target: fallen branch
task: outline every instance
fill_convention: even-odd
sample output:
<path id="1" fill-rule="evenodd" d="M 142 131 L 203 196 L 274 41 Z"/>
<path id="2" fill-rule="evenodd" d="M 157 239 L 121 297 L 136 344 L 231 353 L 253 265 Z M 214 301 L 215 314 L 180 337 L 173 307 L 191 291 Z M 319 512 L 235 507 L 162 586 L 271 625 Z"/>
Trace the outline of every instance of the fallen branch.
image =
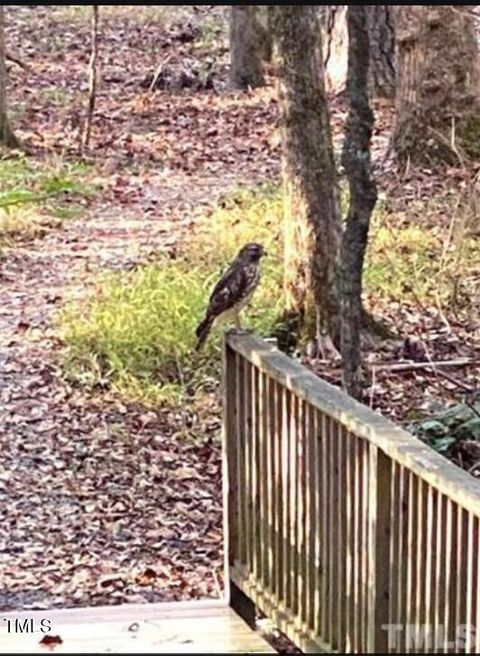
<path id="1" fill-rule="evenodd" d="M 435 361 L 400 363 L 368 364 L 369 368 L 378 371 L 407 371 L 416 369 L 454 366 L 480 365 L 480 360 L 462 359 L 456 359 L 458 360 Z"/>

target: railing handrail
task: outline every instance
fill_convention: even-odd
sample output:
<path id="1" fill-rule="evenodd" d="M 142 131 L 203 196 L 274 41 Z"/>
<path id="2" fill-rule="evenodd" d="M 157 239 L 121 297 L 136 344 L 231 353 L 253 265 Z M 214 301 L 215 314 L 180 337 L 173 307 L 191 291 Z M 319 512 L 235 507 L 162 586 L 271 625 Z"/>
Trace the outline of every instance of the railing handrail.
<path id="1" fill-rule="evenodd" d="M 249 334 L 232 332 L 225 335 L 228 345 L 259 369 L 309 403 L 336 420 L 349 431 L 373 444 L 399 464 L 407 468 L 468 511 L 480 516 L 480 484 L 475 478 L 439 454 L 412 434 L 396 425 L 385 417 L 353 399 L 341 390 L 321 379 L 303 365 L 288 357 L 276 347 L 259 338 Z"/>

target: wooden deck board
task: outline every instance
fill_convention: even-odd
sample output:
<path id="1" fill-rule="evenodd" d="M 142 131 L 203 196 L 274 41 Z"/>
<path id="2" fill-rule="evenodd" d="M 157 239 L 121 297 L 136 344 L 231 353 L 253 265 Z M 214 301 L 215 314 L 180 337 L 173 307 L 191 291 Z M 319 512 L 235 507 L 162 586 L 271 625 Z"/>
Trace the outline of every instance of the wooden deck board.
<path id="1" fill-rule="evenodd" d="M 273 649 L 257 634 L 223 601 L 209 602 L 169 603 L 41 611 L 0 613 L 0 654 L 7 653 L 140 653 L 144 652 L 165 653 L 275 653 Z M 30 618 L 34 621 L 35 633 L 13 633 L 14 619 L 22 621 Z M 61 637 L 62 642 L 51 650 L 39 643 L 45 635 Z M 40 622 L 43 618 L 50 621 L 51 631 L 45 634 L 40 631 Z M 6 619 L 10 621 L 10 633 Z"/>

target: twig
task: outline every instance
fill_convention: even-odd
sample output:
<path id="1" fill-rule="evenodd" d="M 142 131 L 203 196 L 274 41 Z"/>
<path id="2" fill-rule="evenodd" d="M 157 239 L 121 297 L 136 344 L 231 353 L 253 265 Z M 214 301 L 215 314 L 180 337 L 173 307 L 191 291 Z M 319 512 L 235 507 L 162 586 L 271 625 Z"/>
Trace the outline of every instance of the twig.
<path id="1" fill-rule="evenodd" d="M 149 92 L 153 91 L 158 80 L 158 79 L 167 63 L 171 60 L 173 54 L 169 54 L 163 59 L 157 67 L 157 68 L 153 76 L 152 82 L 151 83 L 149 87 Z"/>
<path id="2" fill-rule="evenodd" d="M 480 418 L 480 414 L 478 410 L 475 407 L 475 406 L 468 401 L 465 401 L 465 405 L 470 408 L 471 411 Z M 472 388 L 470 388 L 469 392 L 473 392 L 476 391 Z"/>
<path id="3" fill-rule="evenodd" d="M 467 392 L 471 393 L 475 391 L 475 388 L 461 381 L 441 370 L 436 369 L 435 372 L 436 374 L 441 376 L 450 382 L 459 387 Z"/>
<path id="4" fill-rule="evenodd" d="M 83 138 L 83 147 L 88 147 L 90 140 L 92 119 L 95 107 L 96 95 L 97 69 L 98 43 L 98 6 L 95 4 L 92 8 L 92 46 L 91 55 L 88 68 L 89 82 L 89 88 L 88 107 L 84 133 Z"/>
<path id="5" fill-rule="evenodd" d="M 27 71 L 30 70 L 30 66 L 24 63 L 23 61 L 8 53 L 5 53 L 5 57 L 7 60 L 12 62 L 16 64 L 20 67 Z"/>
<path id="6" fill-rule="evenodd" d="M 433 361 L 421 362 L 381 364 L 369 365 L 368 366 L 377 371 L 387 370 L 394 371 L 405 371 L 413 369 L 432 368 L 443 366 L 464 366 L 480 364 L 480 360 L 458 359 L 459 360 Z"/>
<path id="7" fill-rule="evenodd" d="M 443 135 L 440 131 L 434 128 L 430 127 L 429 130 L 456 156 L 462 169 L 465 170 L 466 168 L 465 160 L 462 154 L 458 149 L 456 145 L 452 140 L 452 137 L 450 140 Z M 454 139 L 454 133 L 453 136 Z"/>

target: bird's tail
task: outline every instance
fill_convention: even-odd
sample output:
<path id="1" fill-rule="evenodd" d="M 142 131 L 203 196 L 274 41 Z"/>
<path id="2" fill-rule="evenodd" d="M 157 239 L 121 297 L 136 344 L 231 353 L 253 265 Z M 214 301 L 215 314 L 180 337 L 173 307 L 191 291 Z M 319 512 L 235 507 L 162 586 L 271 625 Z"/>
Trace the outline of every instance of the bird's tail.
<path id="1" fill-rule="evenodd" d="M 198 326 L 196 330 L 197 342 L 195 349 L 199 351 L 202 347 L 207 338 L 214 321 L 214 317 L 210 316 L 207 314 L 205 318 Z"/>

